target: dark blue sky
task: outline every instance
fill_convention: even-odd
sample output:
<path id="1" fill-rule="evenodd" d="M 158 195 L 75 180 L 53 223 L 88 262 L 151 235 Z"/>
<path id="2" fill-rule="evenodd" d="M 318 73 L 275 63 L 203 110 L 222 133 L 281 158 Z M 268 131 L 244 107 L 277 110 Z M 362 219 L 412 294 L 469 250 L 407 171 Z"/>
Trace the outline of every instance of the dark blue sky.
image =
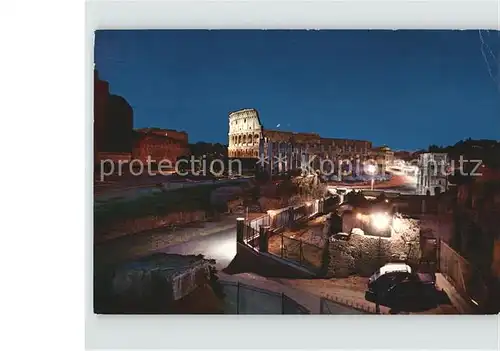
<path id="1" fill-rule="evenodd" d="M 166 31 L 98 31 L 95 40 L 95 62 L 101 78 L 109 81 L 111 92 L 125 97 L 134 107 L 134 127 L 159 127 L 188 131 L 190 141 L 227 142 L 228 112 L 242 108 L 257 108 L 265 128 L 319 133 L 327 137 L 366 139 L 377 145 L 386 144 L 394 148 L 409 149 L 426 148 L 429 144 L 448 145 L 468 137 L 477 138 L 500 139 L 500 93 L 491 77 L 481 51 L 481 42 L 477 31 Z M 496 32 L 482 34 L 498 58 L 500 49 L 500 38 Z M 487 56 L 495 76 L 497 71 L 491 56 Z"/>

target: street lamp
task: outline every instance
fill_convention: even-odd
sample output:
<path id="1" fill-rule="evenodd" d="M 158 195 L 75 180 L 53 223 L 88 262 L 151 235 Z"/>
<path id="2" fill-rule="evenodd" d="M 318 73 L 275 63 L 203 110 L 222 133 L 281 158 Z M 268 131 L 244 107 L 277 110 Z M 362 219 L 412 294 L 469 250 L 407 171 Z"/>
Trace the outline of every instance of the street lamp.
<path id="1" fill-rule="evenodd" d="M 371 175 L 371 189 L 373 192 L 374 186 L 374 176 L 376 172 L 376 166 L 372 164 L 370 164 L 365 168 L 365 172 Z"/>

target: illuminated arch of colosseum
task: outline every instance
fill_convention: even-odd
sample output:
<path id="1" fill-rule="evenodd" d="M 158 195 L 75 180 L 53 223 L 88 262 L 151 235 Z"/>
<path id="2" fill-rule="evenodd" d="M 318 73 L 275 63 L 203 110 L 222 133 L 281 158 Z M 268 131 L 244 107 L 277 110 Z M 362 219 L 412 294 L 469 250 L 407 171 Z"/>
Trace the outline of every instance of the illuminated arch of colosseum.
<path id="1" fill-rule="evenodd" d="M 257 110 L 253 109 L 243 109 L 229 113 L 229 132 L 228 138 L 229 142 L 228 149 L 228 157 L 249 158 L 258 158 L 259 152 L 259 145 L 262 134 L 262 125 Z"/>

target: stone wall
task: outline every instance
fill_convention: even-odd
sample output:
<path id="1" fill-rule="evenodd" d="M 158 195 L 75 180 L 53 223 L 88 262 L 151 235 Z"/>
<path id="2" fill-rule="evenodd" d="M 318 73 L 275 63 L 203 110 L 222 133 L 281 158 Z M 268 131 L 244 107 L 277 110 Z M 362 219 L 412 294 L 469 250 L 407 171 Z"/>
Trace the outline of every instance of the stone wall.
<path id="1" fill-rule="evenodd" d="M 350 237 L 348 241 L 336 240 L 331 240 L 329 246 L 329 260 L 327 276 L 332 277 L 346 277 L 350 275 L 370 276 L 374 271 L 387 262 L 401 260 L 407 260 L 411 264 L 417 264 L 420 256 L 419 233 L 419 226 L 417 220 L 398 217 L 394 218 L 394 228 L 391 238 L 381 238 L 354 233 Z"/>
<path id="2" fill-rule="evenodd" d="M 155 254 L 136 261 L 130 261 L 119 266 L 113 266 L 101 269 L 95 273 L 94 306 L 95 313 L 168 313 L 174 301 L 179 300 L 195 291 L 198 287 L 203 286 L 209 282 L 212 262 L 205 259 L 201 256 L 164 254 Z"/>
<path id="3" fill-rule="evenodd" d="M 161 216 L 151 216 L 133 219 L 124 219 L 123 221 L 112 223 L 109 225 L 104 227 L 94 228 L 94 237 L 95 242 L 100 242 L 126 235 L 168 226 L 171 225 L 181 226 L 189 223 L 202 221 L 206 220 L 206 211 L 197 210 L 199 211 L 185 212 L 174 212 Z"/>

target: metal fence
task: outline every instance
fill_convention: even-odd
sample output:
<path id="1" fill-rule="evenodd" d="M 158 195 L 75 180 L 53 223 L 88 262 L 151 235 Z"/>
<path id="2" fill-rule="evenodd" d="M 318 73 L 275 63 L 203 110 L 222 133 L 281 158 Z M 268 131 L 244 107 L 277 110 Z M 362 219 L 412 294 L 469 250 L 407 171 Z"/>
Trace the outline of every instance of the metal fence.
<path id="1" fill-rule="evenodd" d="M 224 310 L 226 314 L 310 314 L 309 310 L 284 294 L 265 290 L 238 282 L 221 281 L 225 293 L 224 304 Z"/>
<path id="2" fill-rule="evenodd" d="M 257 229 L 253 229 L 255 228 L 246 224 L 243 227 L 243 240 L 245 244 L 254 248 L 259 248 L 259 230 Z"/>
<path id="3" fill-rule="evenodd" d="M 282 208 L 282 209 L 275 211 L 274 212 L 271 218 L 271 223 L 270 225 L 273 229 L 285 227 L 285 226 L 289 225 L 290 221 L 290 213 L 288 208 Z"/>
<path id="4" fill-rule="evenodd" d="M 248 226 L 249 226 L 255 230 L 259 232 L 260 226 L 270 226 L 271 224 L 271 219 L 270 215 L 266 214 L 248 221 Z"/>
<path id="5" fill-rule="evenodd" d="M 290 206 L 276 210 L 272 210 L 272 214 L 266 214 L 248 221 L 247 224 L 254 229 L 258 231 L 261 226 L 269 226 L 274 229 L 284 227 L 290 224 Z M 298 221 L 309 218 L 319 213 L 322 213 L 335 205 L 335 201 L 334 197 L 328 197 L 323 199 L 310 201 L 297 206 L 293 207 L 293 220 Z"/>
<path id="6" fill-rule="evenodd" d="M 315 201 L 308 202 L 299 206 L 294 208 L 294 221 L 298 221 L 310 218 L 312 216 L 321 212 L 320 209 L 320 200 L 313 200 Z"/>
<path id="7" fill-rule="evenodd" d="M 479 272 L 473 268 L 469 262 L 444 242 L 440 240 L 439 257 L 439 271 L 449 279 L 460 294 L 468 301 L 473 301 L 478 307 L 487 302 L 487 287 Z"/>
<path id="8" fill-rule="evenodd" d="M 328 197 L 323 199 L 310 201 L 298 206 L 282 208 L 277 210 L 270 211 L 270 213 L 245 222 L 243 237 L 244 243 L 254 248 L 259 248 L 259 235 L 261 226 L 269 226 L 270 230 L 275 232 L 275 230 L 290 226 L 294 222 L 306 221 L 318 213 L 322 213 L 335 204 L 335 199 Z M 313 270 L 317 270 L 321 268 L 322 264 L 323 248 L 295 239 L 279 234 L 281 238 L 281 244 L 278 252 L 269 252 L 282 258 L 291 260 L 303 266 Z"/>
<path id="9" fill-rule="evenodd" d="M 305 242 L 301 240 L 296 239 L 286 236 L 281 233 L 280 236 L 281 240 L 281 244 L 280 257 L 286 259 L 291 260 L 297 263 L 313 270 L 317 270 L 321 268 L 322 264 L 323 248 Z"/>

